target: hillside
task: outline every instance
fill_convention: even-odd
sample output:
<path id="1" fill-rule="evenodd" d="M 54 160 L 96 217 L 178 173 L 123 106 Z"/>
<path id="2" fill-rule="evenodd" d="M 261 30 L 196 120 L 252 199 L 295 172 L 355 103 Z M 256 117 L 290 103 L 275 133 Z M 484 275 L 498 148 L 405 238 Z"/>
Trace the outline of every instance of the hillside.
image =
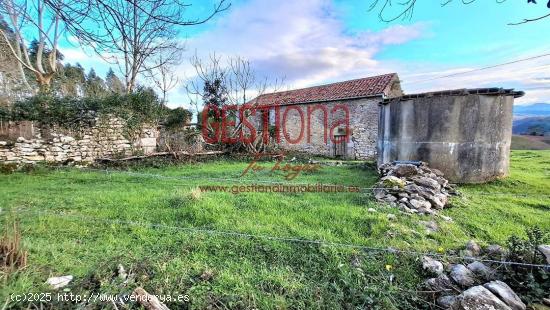
<path id="1" fill-rule="evenodd" d="M 512 127 L 513 134 L 529 134 L 532 132 L 536 132 L 540 134 L 550 131 L 550 116 L 539 116 L 535 117 L 528 117 L 519 119 L 515 119 L 513 123 L 513 129 Z"/>
<path id="2" fill-rule="evenodd" d="M 550 144 L 545 142 L 544 137 L 537 136 L 521 135 L 512 135 L 511 150 L 550 150 Z"/>

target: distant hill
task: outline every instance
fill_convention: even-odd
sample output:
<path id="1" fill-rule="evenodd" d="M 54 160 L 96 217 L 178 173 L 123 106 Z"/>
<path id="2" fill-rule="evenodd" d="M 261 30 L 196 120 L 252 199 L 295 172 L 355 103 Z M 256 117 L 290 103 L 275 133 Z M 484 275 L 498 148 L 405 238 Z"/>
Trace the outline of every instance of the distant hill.
<path id="1" fill-rule="evenodd" d="M 531 134 L 532 132 L 536 132 L 540 134 L 547 132 L 550 132 L 550 116 L 538 116 L 534 117 L 528 117 L 516 119 L 513 122 L 513 126 L 512 130 L 513 134 Z"/>
<path id="2" fill-rule="evenodd" d="M 550 104 L 546 103 L 534 103 L 536 104 L 524 105 L 514 105 L 513 110 L 513 134 L 530 134 L 534 132 L 541 134 L 545 132 L 550 132 Z"/>
<path id="3" fill-rule="evenodd" d="M 544 141 L 544 137 L 537 136 L 517 135 L 513 135 L 511 143 L 511 149 L 516 150 L 550 150 L 550 144 Z"/>
<path id="4" fill-rule="evenodd" d="M 550 116 L 550 104 L 548 103 L 534 103 L 536 104 L 524 105 L 514 105 L 513 110 L 514 117 L 515 116 Z"/>

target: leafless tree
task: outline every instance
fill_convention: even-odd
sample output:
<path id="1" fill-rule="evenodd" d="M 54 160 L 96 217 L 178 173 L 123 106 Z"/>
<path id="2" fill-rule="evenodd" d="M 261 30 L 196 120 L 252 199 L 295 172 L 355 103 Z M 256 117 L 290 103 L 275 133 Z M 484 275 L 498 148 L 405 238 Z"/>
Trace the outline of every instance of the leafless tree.
<path id="1" fill-rule="evenodd" d="M 82 44 L 91 48 L 99 55 L 107 61 L 117 65 L 125 80 L 126 92 L 132 92 L 135 87 L 138 76 L 145 75 L 150 71 L 165 65 L 164 61 L 158 62 L 159 58 L 168 61 L 173 57 L 160 58 L 159 55 L 167 55 L 181 53 L 182 46 L 179 42 L 178 34 L 181 26 L 188 26 L 201 24 L 209 20 L 218 13 L 227 9 L 229 5 L 224 0 L 220 0 L 209 15 L 201 19 L 190 19 L 185 16 L 186 10 L 190 5 L 177 0 L 81 0 L 81 4 L 71 11 L 63 10 L 63 19 L 68 21 L 68 31 L 75 34 Z M 86 22 L 77 22 L 81 18 Z M 48 0 L 51 2 L 60 0 Z"/>
<path id="2" fill-rule="evenodd" d="M 414 12 L 418 0 L 407 0 L 400 2 L 389 0 L 371 0 L 369 11 L 377 10 L 380 20 L 387 22 L 391 22 L 400 19 L 410 19 Z M 509 25 L 518 25 L 541 20 L 550 17 L 550 12 L 533 18 L 526 18 L 517 22 L 509 23 Z M 388 11 L 397 6 L 397 12 L 388 18 L 385 13 Z M 440 5 L 445 6 L 457 1 L 451 0 L 441 0 Z M 459 0 L 464 4 L 472 4 L 478 0 Z M 528 5 L 533 4 L 537 4 L 536 1 L 531 0 L 526 3 Z M 499 4 L 508 0 L 495 0 L 495 2 Z M 550 9 L 550 2 L 549 0 L 546 6 Z"/>
<path id="3" fill-rule="evenodd" d="M 200 108 L 204 102 L 204 86 L 208 84 L 215 84 L 215 80 L 221 82 L 218 95 L 222 104 L 238 106 L 248 104 L 250 108 L 256 108 L 253 98 L 261 95 L 268 91 L 276 92 L 284 85 L 284 78 L 279 78 L 261 77 L 255 71 L 250 61 L 241 57 L 228 57 L 223 60 L 218 56 L 212 53 L 207 61 L 203 61 L 196 54 L 190 61 L 195 70 L 195 76 L 190 80 L 186 86 L 187 93 L 198 114 L 200 113 Z M 240 143 L 230 146 L 232 151 L 243 149 L 251 153 L 256 153 L 265 150 L 266 146 L 262 138 L 259 134 L 255 141 L 246 144 Z M 231 134 L 234 137 L 239 136 L 244 129 L 241 119 L 235 115 L 231 115 L 228 117 L 234 117 L 236 121 L 235 127 Z M 208 128 L 209 132 L 213 132 L 213 128 Z M 230 112 L 237 113 L 236 111 L 228 111 Z"/>
<path id="4" fill-rule="evenodd" d="M 48 6 L 44 0 L 0 0 L 0 14 L 3 19 L 7 21 L 13 33 L 9 33 L 6 29 L 0 29 L 0 35 L 7 46 L 12 56 L 16 59 L 21 77 L 24 84 L 28 89 L 34 92 L 27 80 L 24 70 L 28 70 L 33 73 L 40 90 L 48 90 L 52 79 L 58 69 L 58 45 L 60 37 L 62 34 L 62 22 L 57 11 Z M 37 46 L 34 59 L 32 59 L 29 44 L 25 37 L 37 38 Z"/>
<path id="5" fill-rule="evenodd" d="M 180 81 L 177 75 L 174 71 L 175 66 L 179 65 L 180 59 L 179 54 L 174 54 L 166 56 L 161 55 L 153 61 L 153 65 L 154 69 L 149 69 L 148 76 L 155 86 L 162 94 L 162 100 L 163 104 L 167 105 L 167 93 L 172 90 L 177 86 Z"/>
<path id="6" fill-rule="evenodd" d="M 190 103 L 195 109 L 198 116 L 201 111 L 201 108 L 203 103 L 204 91 L 204 87 L 206 83 L 213 83 L 220 80 L 223 84 L 229 71 L 221 64 L 221 57 L 220 57 L 214 53 L 209 56 L 208 60 L 203 60 L 196 54 L 188 61 L 194 69 L 194 75 L 192 78 L 188 78 L 187 84 L 185 86 L 185 91 L 190 101 Z M 224 88 L 219 95 L 227 96 L 228 91 Z"/>

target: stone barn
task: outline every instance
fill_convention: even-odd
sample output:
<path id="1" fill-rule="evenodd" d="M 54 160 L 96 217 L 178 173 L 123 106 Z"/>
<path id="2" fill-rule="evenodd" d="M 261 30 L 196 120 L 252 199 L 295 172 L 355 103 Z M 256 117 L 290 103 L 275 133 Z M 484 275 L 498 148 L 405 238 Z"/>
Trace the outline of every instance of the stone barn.
<path id="1" fill-rule="evenodd" d="M 403 95 L 398 76 L 396 73 L 382 75 L 294 90 L 264 94 L 250 102 L 263 111 L 269 111 L 269 125 L 279 124 L 279 132 L 282 138 L 277 142 L 281 149 L 285 150 L 325 156 L 353 159 L 376 159 L 376 150 L 378 130 L 379 110 L 378 105 L 385 99 L 396 97 Z"/>

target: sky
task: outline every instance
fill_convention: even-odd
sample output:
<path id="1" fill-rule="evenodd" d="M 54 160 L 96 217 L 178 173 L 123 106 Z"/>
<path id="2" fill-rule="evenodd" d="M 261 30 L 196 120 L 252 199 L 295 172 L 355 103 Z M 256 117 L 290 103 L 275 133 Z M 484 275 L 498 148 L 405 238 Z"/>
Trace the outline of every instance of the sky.
<path id="1" fill-rule="evenodd" d="M 500 4 L 493 0 L 478 0 L 468 6 L 457 0 L 442 7 L 437 0 L 419 1 L 411 19 L 381 22 L 377 10 L 369 11 L 370 0 L 232 0 L 230 8 L 206 24 L 183 28 L 180 35 L 186 46 L 182 63 L 176 70 L 183 83 L 169 93 L 169 106 L 189 108 L 189 100 L 183 87 L 184 80 L 194 78 L 193 69 L 187 60 L 196 53 L 202 59 L 215 52 L 219 56 L 239 56 L 250 60 L 259 77 L 284 77 L 287 88 L 293 89 L 393 72 L 398 73 L 405 93 L 410 93 L 463 88 L 492 87 L 513 88 L 527 92 L 525 96 L 516 100 L 516 104 L 527 104 L 539 102 L 550 102 L 550 55 L 517 63 L 471 72 L 476 69 L 538 56 L 550 53 L 550 19 L 514 26 L 507 24 L 550 13 L 543 0 L 536 5 L 517 0 L 509 0 Z M 79 62 L 86 68 L 94 67 L 99 74 L 104 75 L 110 66 L 98 57 L 66 43 L 62 50 L 67 62 Z M 213 0 L 189 0 L 193 5 L 189 15 L 206 14 L 214 5 Z M 384 17 L 389 18 L 398 11 L 394 2 L 393 10 L 386 11 Z"/>

